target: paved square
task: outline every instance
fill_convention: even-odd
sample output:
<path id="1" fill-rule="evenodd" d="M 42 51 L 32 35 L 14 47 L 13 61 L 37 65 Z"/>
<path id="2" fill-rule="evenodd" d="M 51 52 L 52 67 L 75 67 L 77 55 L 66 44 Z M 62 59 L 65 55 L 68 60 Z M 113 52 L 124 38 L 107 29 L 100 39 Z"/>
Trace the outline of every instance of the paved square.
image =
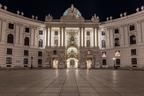
<path id="1" fill-rule="evenodd" d="M 0 96 L 144 96 L 144 71 L 136 71 L 116 70 L 88 70 L 67 69 L 63 70 L 18 70 L 4 71 L 0 71 Z"/>

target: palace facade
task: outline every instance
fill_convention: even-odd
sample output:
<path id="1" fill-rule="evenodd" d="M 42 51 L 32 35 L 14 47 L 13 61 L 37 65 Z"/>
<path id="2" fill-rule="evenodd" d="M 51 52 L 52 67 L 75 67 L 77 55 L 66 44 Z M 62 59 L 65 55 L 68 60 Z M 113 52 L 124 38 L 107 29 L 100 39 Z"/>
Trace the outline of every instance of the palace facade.
<path id="1" fill-rule="evenodd" d="M 33 16 L 30 20 L 30 18 L 24 17 L 24 13 L 17 11 L 17 14 L 7 11 L 7 7 L 0 5 L 0 67 L 17 68 L 30 67 L 57 68 L 89 68 L 87 69 L 94 68 L 143 68 L 144 66 L 144 32 L 144 8 L 138 9 L 136 13 L 129 15 L 125 13 L 120 15 L 120 18 L 117 19 L 107 18 L 107 21 L 103 22 L 99 22 L 99 17 L 95 15 L 89 20 L 85 20 L 77 8 L 76 9 L 73 5 L 64 12 L 60 19 L 56 20 L 50 15 L 46 16 L 45 21 L 39 21 L 37 17 Z"/>

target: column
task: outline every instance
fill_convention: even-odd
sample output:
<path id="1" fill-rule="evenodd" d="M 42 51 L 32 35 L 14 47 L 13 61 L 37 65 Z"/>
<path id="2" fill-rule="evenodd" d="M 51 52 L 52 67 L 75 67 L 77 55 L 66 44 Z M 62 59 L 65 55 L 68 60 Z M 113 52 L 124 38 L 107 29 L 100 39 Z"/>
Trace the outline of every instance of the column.
<path id="1" fill-rule="evenodd" d="M 81 39 L 82 35 L 81 37 L 82 28 L 80 28 L 80 48 L 82 45 L 82 41 L 81 43 L 82 40 Z"/>
<path id="2" fill-rule="evenodd" d="M 19 24 L 16 24 L 16 31 L 15 35 L 16 33 L 15 44 L 17 45 L 19 42 L 19 30 L 20 32 L 19 28 Z"/>
<path id="3" fill-rule="evenodd" d="M 93 28 L 93 47 L 95 47 L 95 28 Z"/>
<path id="4" fill-rule="evenodd" d="M 109 50 L 110 46 L 110 33 L 109 29 L 107 29 L 106 34 L 106 42 L 107 46 L 106 46 Z"/>
<path id="5" fill-rule="evenodd" d="M 20 25 L 20 44 L 23 45 L 24 43 L 24 39 L 23 41 L 24 37 L 23 38 L 24 30 L 24 26 L 22 25 Z"/>
<path id="6" fill-rule="evenodd" d="M 2 43 L 6 43 L 5 42 L 7 38 L 6 33 L 7 24 L 6 21 L 2 21 L 2 38 L 1 39 Z"/>
<path id="7" fill-rule="evenodd" d="M 137 25 L 137 42 L 140 43 L 142 42 L 142 33 L 141 26 L 141 22 L 139 20 L 136 25 Z"/>
<path id="8" fill-rule="evenodd" d="M 46 27 L 46 47 L 48 47 L 48 27 Z"/>
<path id="9" fill-rule="evenodd" d="M 51 33 L 52 35 L 51 31 L 51 27 L 49 30 L 49 45 L 51 48 Z"/>
<path id="10" fill-rule="evenodd" d="M 60 48 L 62 45 L 62 28 L 60 26 Z"/>
<path id="11" fill-rule="evenodd" d="M 63 28 L 63 46 L 65 46 L 65 28 Z"/>
<path id="12" fill-rule="evenodd" d="M 111 27 L 109 31 L 110 33 L 110 48 L 113 48 L 114 46 L 114 38 L 113 29 Z"/>
<path id="13" fill-rule="evenodd" d="M 34 41 L 35 41 L 34 37 L 34 33 L 35 31 L 34 30 L 36 29 L 31 29 L 31 39 L 30 37 L 31 42 L 31 46 L 34 46 Z"/>
<path id="14" fill-rule="evenodd" d="M 97 44 L 96 44 L 98 48 L 99 44 L 99 40 L 98 31 L 98 27 L 96 30 L 96 38 Z"/>
<path id="15" fill-rule="evenodd" d="M 0 20 L 0 41 L 1 43 L 2 35 L 2 20 Z"/>
<path id="16" fill-rule="evenodd" d="M 120 38 L 121 36 L 120 41 L 120 46 L 123 47 L 124 47 L 124 26 L 120 26 L 119 32 L 120 34 Z"/>
<path id="17" fill-rule="evenodd" d="M 124 30 L 125 36 L 124 34 L 125 38 L 125 42 L 124 40 L 125 43 L 124 43 L 127 48 L 129 46 L 129 42 L 128 29 L 128 25 L 124 25 Z"/>
<path id="18" fill-rule="evenodd" d="M 144 20 L 141 24 L 142 34 L 142 42 L 144 42 Z"/>
<path id="19" fill-rule="evenodd" d="M 83 45 L 85 48 L 86 43 L 85 45 L 85 28 L 83 28 Z"/>

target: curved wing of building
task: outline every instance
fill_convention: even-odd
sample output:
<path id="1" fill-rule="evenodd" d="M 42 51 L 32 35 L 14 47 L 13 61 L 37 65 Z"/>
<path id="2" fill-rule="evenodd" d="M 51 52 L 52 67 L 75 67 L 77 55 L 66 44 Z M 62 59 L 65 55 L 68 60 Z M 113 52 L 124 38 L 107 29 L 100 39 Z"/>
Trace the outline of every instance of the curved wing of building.
<path id="1" fill-rule="evenodd" d="M 9 12 L 5 9 L 0 8 L 0 67 L 9 67 L 14 68 L 33 67 L 58 68 L 88 68 L 86 69 L 95 68 L 127 68 L 134 67 L 141 68 L 144 66 L 143 62 L 144 62 L 143 56 L 144 30 L 144 10 L 140 11 L 131 15 L 126 16 L 126 14 L 117 19 L 111 19 L 104 22 L 99 22 L 99 17 L 95 15 L 89 20 L 85 20 L 79 10 L 72 5 L 71 7 L 66 10 L 59 20 L 55 20 L 51 15 L 46 16 L 45 21 L 39 21 L 37 17 L 34 20 L 34 16 L 32 16 L 32 19 L 22 16 L 25 14 L 18 12 L 16 14 Z"/>

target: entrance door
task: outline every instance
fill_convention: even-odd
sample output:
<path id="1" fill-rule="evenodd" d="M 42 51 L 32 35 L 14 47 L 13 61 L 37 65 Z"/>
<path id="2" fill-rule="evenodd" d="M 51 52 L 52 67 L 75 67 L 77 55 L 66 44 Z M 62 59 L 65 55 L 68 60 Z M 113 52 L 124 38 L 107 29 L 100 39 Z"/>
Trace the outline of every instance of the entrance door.
<path id="1" fill-rule="evenodd" d="M 87 59 L 86 63 L 87 69 L 91 69 L 92 63 L 92 59 Z"/>
<path id="2" fill-rule="evenodd" d="M 53 61 L 53 67 L 54 69 L 58 69 L 58 61 L 59 60 L 55 59 Z"/>

